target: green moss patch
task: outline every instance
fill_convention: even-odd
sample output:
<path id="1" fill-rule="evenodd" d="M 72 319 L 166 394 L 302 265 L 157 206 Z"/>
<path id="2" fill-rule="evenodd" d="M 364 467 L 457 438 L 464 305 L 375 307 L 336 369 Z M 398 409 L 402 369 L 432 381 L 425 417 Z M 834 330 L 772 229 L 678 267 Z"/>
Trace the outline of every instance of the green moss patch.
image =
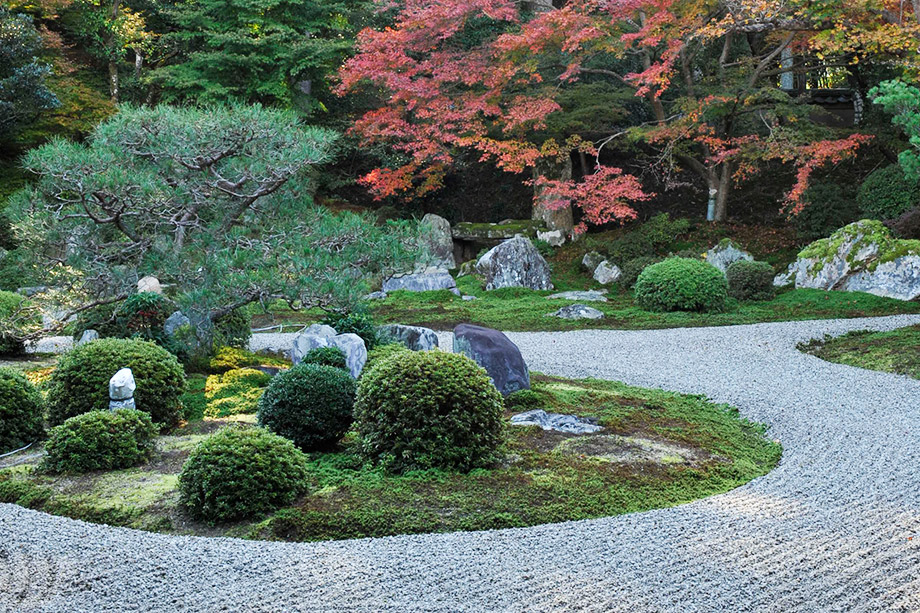
<path id="1" fill-rule="evenodd" d="M 570 380 L 533 374 L 534 392 L 542 408 L 594 418 L 606 429 L 596 435 L 580 436 L 509 425 L 498 463 L 466 473 L 435 470 L 418 471 L 397 475 L 365 465 L 352 450 L 354 435 L 348 435 L 339 450 L 310 455 L 308 494 L 278 512 L 249 521 L 213 526 L 191 520 L 178 506 L 176 476 L 196 443 L 224 424 L 220 421 L 196 422 L 158 439 L 157 451 L 148 463 L 132 469 L 73 476 L 49 476 L 28 465 L 0 471 L 0 500 L 84 520 L 172 533 L 306 541 L 448 531 L 492 529 L 600 517 L 675 505 L 732 489 L 771 470 L 780 459 L 781 446 L 765 437 L 763 426 L 744 420 L 730 406 L 714 404 L 701 397 L 630 387 L 619 383 L 593 380 Z"/>
<path id="2" fill-rule="evenodd" d="M 920 326 L 912 326 L 885 332 L 855 331 L 839 337 L 813 341 L 800 345 L 800 349 L 828 361 L 873 370 L 905 375 L 920 379 Z"/>

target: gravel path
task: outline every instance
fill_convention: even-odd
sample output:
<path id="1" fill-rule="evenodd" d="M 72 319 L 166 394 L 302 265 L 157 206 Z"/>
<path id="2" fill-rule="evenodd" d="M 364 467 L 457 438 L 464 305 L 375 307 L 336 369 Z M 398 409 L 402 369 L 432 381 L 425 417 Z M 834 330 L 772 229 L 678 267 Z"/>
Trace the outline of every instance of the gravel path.
<path id="1" fill-rule="evenodd" d="M 786 447 L 782 463 L 773 472 L 729 493 L 673 508 L 609 518 L 510 530 L 307 544 L 293 544 L 162 536 L 71 521 L 0 504 L 0 611 L 514 611 L 655 612 L 920 611 L 920 381 L 827 363 L 795 351 L 795 342 L 854 329 L 888 329 L 920 322 L 918 315 L 864 320 L 802 322 L 702 329 L 511 334 L 534 370 L 570 376 L 593 376 L 705 395 L 740 406 L 744 415 L 773 425 L 770 433 Z"/>

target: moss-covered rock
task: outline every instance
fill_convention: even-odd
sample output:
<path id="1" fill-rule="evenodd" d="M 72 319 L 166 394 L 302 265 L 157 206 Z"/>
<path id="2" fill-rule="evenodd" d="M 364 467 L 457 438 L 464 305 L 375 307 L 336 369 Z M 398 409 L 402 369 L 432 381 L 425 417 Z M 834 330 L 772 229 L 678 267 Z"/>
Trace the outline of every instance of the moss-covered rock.
<path id="1" fill-rule="evenodd" d="M 840 229 L 826 239 L 821 239 L 809 245 L 798 254 L 798 258 L 787 271 L 776 278 L 775 284 L 782 285 L 793 283 L 799 288 L 869 292 L 876 295 L 904 300 L 914 300 L 920 297 L 920 241 L 895 239 L 881 222 L 867 219 L 852 223 Z"/>
<path id="2" fill-rule="evenodd" d="M 462 222 L 455 224 L 452 228 L 452 234 L 453 238 L 465 240 L 498 240 L 512 238 L 519 234 L 534 239 L 538 230 L 542 231 L 546 229 L 541 222 L 533 220 L 508 220 L 501 223 L 484 223 Z"/>

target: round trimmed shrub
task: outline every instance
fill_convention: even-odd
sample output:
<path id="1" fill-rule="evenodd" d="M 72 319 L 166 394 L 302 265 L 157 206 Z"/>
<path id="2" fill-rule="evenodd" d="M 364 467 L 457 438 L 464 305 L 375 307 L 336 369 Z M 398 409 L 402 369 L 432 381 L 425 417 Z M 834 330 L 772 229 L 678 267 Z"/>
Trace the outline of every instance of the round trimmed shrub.
<path id="1" fill-rule="evenodd" d="M 348 430 L 353 421 L 353 409 L 357 385 L 348 372 L 336 367 L 302 363 L 274 377 L 260 400 L 257 415 L 258 424 L 294 442 L 296 446 L 305 451 L 326 450 L 335 446 Z"/>
<path id="2" fill-rule="evenodd" d="M 62 424 L 51 429 L 45 448 L 46 454 L 41 467 L 50 472 L 66 472 L 79 473 L 91 471 L 121 469 L 138 465 L 149 459 L 153 451 L 156 428 L 147 413 L 132 409 L 121 409 L 114 411 L 93 411 L 70 418 Z"/>
<path id="3" fill-rule="evenodd" d="M 49 382 L 48 404 L 50 425 L 57 425 L 72 417 L 95 410 L 107 410 L 109 401 L 108 389 L 109 381 L 118 370 L 126 367 L 132 370 L 136 383 L 135 402 L 138 409 L 150 414 L 152 420 L 163 428 L 175 426 L 179 420 L 181 412 L 181 399 L 185 385 L 184 370 L 174 355 L 154 343 L 141 340 L 101 339 L 75 348 L 63 355 Z"/>
<path id="4" fill-rule="evenodd" d="M 345 354 L 339 347 L 326 346 L 328 347 L 318 347 L 311 350 L 302 358 L 301 363 L 329 366 L 342 369 L 347 369 L 347 359 Z"/>
<path id="5" fill-rule="evenodd" d="M 918 205 L 920 201 L 920 183 L 905 176 L 900 164 L 893 164 L 874 171 L 864 180 L 857 194 L 857 201 L 863 217 L 883 221 L 896 218 Z"/>
<path id="6" fill-rule="evenodd" d="M 773 268 L 767 263 L 745 260 L 740 260 L 731 264 L 726 271 L 726 276 L 729 296 L 738 300 L 771 300 L 775 294 L 775 289 L 773 284 L 774 274 Z"/>
<path id="7" fill-rule="evenodd" d="M 635 296 L 637 304 L 644 309 L 652 311 L 695 311 L 700 312 L 719 311 L 724 308 L 727 295 L 727 283 L 722 271 L 703 261 L 687 258 L 673 257 L 647 267 L 639 276 L 635 285 Z"/>
<path id="8" fill-rule="evenodd" d="M 244 518 L 272 511 L 293 501 L 307 489 L 307 458 L 290 441 L 260 428 L 228 427 L 202 441 L 193 451 L 184 465 L 178 479 L 180 502 L 194 517 L 213 523 Z"/>
<path id="9" fill-rule="evenodd" d="M 43 401 L 41 396 L 31 383 L 19 372 L 6 368 L 0 368 L 0 453 L 18 449 L 43 437 L 44 433 L 43 420 Z"/>
<path id="10" fill-rule="evenodd" d="M 360 450 L 366 458 L 395 472 L 434 468 L 465 471 L 489 465 L 497 459 L 497 452 L 503 438 L 503 400 L 485 370 L 466 356 L 435 351 L 401 353 L 399 358 L 381 362 L 361 379 L 355 410 L 356 425 L 360 438 Z"/>
<path id="11" fill-rule="evenodd" d="M 18 333 L 20 332 L 17 325 L 8 326 L 6 325 L 0 325 L 0 355 L 17 355 L 23 353 L 25 349 L 23 341 L 19 337 Z M 13 318 L 18 311 L 29 304 L 25 298 L 19 294 L 12 292 L 4 291 L 0 291 L 0 322 L 7 318 Z"/>

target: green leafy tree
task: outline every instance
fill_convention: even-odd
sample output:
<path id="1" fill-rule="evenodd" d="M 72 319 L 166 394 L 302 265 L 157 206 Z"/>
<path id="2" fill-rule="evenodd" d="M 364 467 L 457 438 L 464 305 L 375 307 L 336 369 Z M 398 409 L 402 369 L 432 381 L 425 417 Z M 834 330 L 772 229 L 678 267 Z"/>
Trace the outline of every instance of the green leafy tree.
<path id="1" fill-rule="evenodd" d="M 57 97 L 46 87 L 45 80 L 51 70 L 49 66 L 40 62 L 37 57 L 42 47 L 42 39 L 33 24 L 31 17 L 21 14 L 14 14 L 4 7 L 0 7 L 0 135 L 8 134 L 35 117 L 39 112 L 55 108 L 59 103 Z"/>
<path id="2" fill-rule="evenodd" d="M 68 316 L 94 306 L 121 301 L 133 292 L 138 278 L 151 273 L 175 287 L 174 299 L 193 321 L 200 339 L 210 344 L 213 322 L 239 307 L 257 301 L 285 299 L 294 307 L 348 308 L 360 300 L 368 288 L 367 281 L 406 264 L 414 241 L 408 225 L 390 224 L 381 228 L 355 213 L 336 214 L 312 204 L 309 167 L 329 161 L 335 133 L 301 125 L 295 113 L 239 104 L 202 108 L 126 108 L 98 126 L 86 144 L 56 140 L 30 152 L 23 163 L 37 178 L 34 184 L 11 199 L 11 208 L 22 245 L 44 273 L 44 283 L 56 289 L 41 296 L 46 314 L 55 314 L 58 328 Z"/>
<path id="3" fill-rule="evenodd" d="M 882 107 L 893 116 L 892 122 L 903 130 L 909 140 L 911 147 L 901 152 L 898 159 L 905 175 L 911 180 L 920 180 L 920 89 L 897 80 L 883 82 L 869 93 L 874 102 Z"/>
<path id="4" fill-rule="evenodd" d="M 176 58 L 153 72 L 152 80 L 161 90 L 162 100 L 212 102 L 234 98 L 250 102 L 310 107 L 321 106 L 327 75 L 336 69 L 353 45 L 354 21 L 360 18 L 361 11 L 368 3 L 363 0 L 197 0 L 179 5 L 165 13 L 173 28 L 162 40 L 163 52 Z"/>

